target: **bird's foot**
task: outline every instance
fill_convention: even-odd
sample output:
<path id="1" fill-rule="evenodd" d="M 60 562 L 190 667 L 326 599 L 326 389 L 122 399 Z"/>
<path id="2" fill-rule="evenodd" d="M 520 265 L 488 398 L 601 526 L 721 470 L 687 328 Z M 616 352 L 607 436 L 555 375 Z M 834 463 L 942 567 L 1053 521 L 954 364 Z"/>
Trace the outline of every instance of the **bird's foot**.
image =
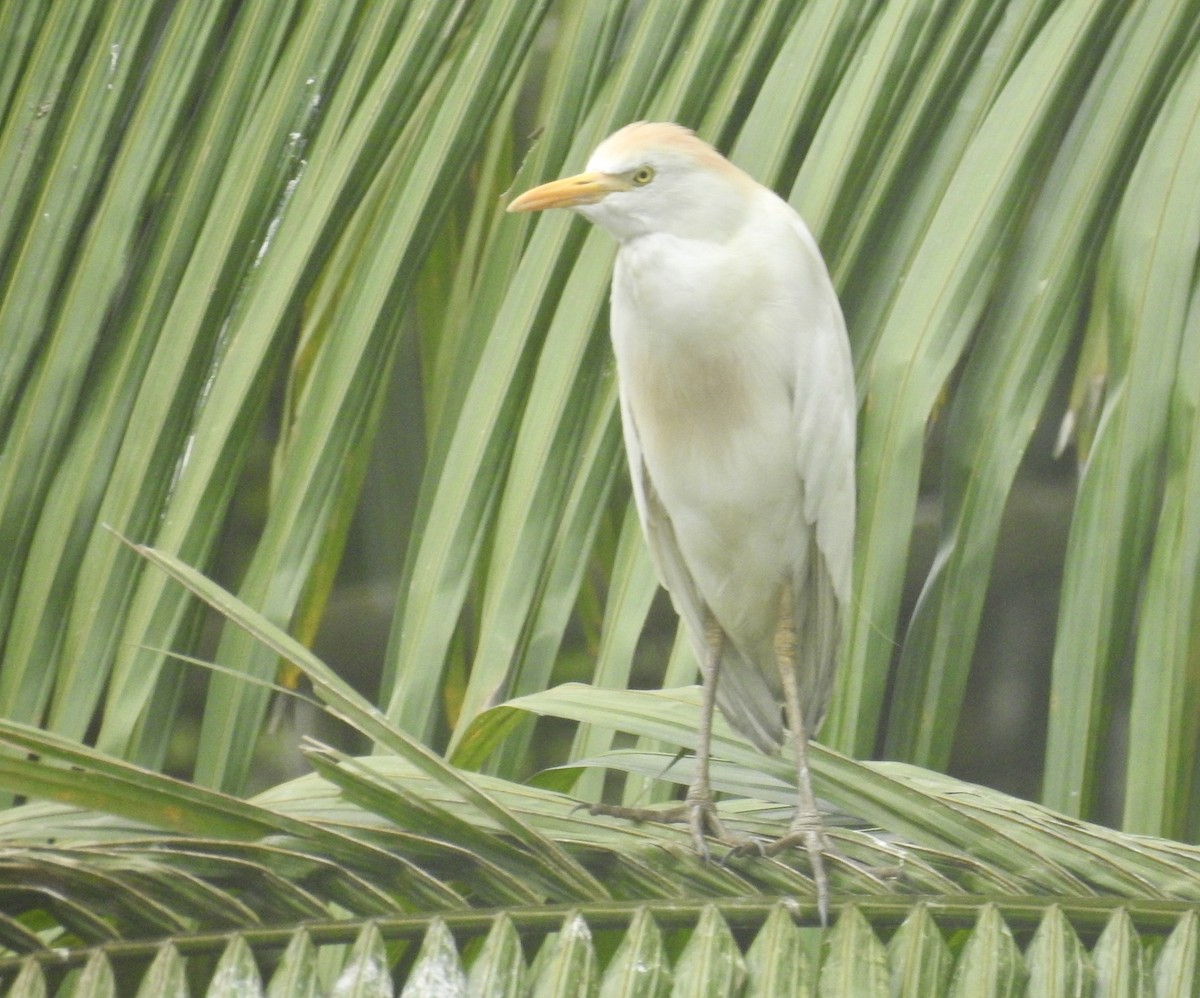
<path id="1" fill-rule="evenodd" d="M 688 815 L 687 806 L 683 804 L 667 808 L 641 808 L 601 803 L 578 805 L 582 809 L 586 809 L 590 815 L 621 818 L 638 823 L 648 822 L 659 823 L 677 823 L 686 820 Z"/>
<path id="2" fill-rule="evenodd" d="M 805 818 L 793 821 L 787 832 L 776 840 L 762 844 L 762 854 L 773 857 L 789 849 L 802 845 L 810 851 L 814 849 L 822 853 L 832 852 L 819 818 Z"/>
<path id="3" fill-rule="evenodd" d="M 842 855 L 830 846 L 818 813 L 797 812 L 786 834 L 771 842 L 756 841 L 757 852 L 762 856 L 773 857 L 787 850 L 800 846 L 806 849 L 816 890 L 818 913 L 822 926 L 828 925 L 829 899 L 829 885 L 825 862 L 826 855 Z"/>
<path id="4" fill-rule="evenodd" d="M 718 814 L 710 792 L 696 793 L 690 790 L 683 806 L 691 832 L 694 845 L 699 856 L 707 863 L 712 859 L 708 845 L 707 834 L 724 842 L 728 836 L 726 829 Z"/>
<path id="5" fill-rule="evenodd" d="M 739 843 L 738 837 L 729 834 L 719 816 L 710 794 L 689 792 L 683 803 L 667 808 L 641 808 L 599 803 L 586 806 L 589 814 L 620 818 L 636 822 L 671 823 L 687 823 L 697 852 L 704 861 L 709 861 L 711 856 L 707 841 L 709 836 L 728 844 Z"/>

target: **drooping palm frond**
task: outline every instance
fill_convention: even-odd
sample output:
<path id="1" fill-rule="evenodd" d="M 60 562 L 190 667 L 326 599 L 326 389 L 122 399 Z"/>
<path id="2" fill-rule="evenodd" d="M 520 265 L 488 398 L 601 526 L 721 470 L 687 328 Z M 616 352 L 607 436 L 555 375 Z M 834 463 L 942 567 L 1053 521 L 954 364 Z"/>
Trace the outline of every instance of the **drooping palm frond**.
<path id="1" fill-rule="evenodd" d="M 1195 979 L 1186 954 L 1200 891 L 1200 850 L 1163 841 L 1122 835 L 1057 816 L 1031 804 L 909 767 L 852 762 L 822 749 L 814 760 L 822 794 L 860 814 L 833 831 L 836 929 L 815 938 L 812 886 L 802 858 L 745 856 L 713 866 L 696 858 L 685 830 L 592 817 L 561 793 L 439 767 L 435 771 L 390 754 L 351 759 L 314 744 L 308 753 L 318 771 L 245 802 L 163 777 L 19 725 L 4 724 L 0 740 L 41 754 L 42 760 L 5 763 L 0 783 L 9 790 L 78 802 L 75 806 L 26 805 L 0 817 L 9 918 L 5 948 L 29 956 L 0 961 L 0 973 L 33 981 L 75 971 L 75 994 L 92 994 L 89 974 L 117 980 L 122 991 L 184 973 L 217 983 L 235 962 L 242 982 L 257 980 L 263 966 L 274 983 L 308 979 L 315 994 L 367 972 L 415 984 L 439 967 L 451 977 L 502 975 L 494 994 L 518 994 L 538 980 L 552 994 L 577 993 L 578 981 L 625 980 L 639 965 L 651 981 L 775 978 L 788 969 L 832 995 L 886 992 L 891 982 L 917 975 L 916 993 L 943 993 L 950 977 L 986 980 L 986 967 L 1002 966 L 1015 987 L 1028 976 L 1056 984 L 1097 976 L 1141 982 L 1149 976 Z M 515 712 L 531 709 L 606 722 L 684 748 L 694 739 L 696 695 L 607 692 L 575 686 L 513 702 L 479 723 L 499 738 Z M 722 731 L 718 736 L 716 779 L 740 798 L 723 805 L 725 819 L 745 832 L 770 832 L 790 811 L 789 767 L 780 759 L 763 769 L 755 750 Z M 612 755 L 595 764 L 687 780 L 671 756 Z M 514 822 L 557 844 L 551 855 L 509 831 Z M 1156 957 L 1141 952 L 1155 938 L 1167 941 Z"/>
<path id="2" fill-rule="evenodd" d="M 249 964 L 251 951 L 280 981 L 305 976 L 319 989 L 373 968 L 413 984 L 439 964 L 452 978 L 504 972 L 497 994 L 520 994 L 525 981 L 544 981 L 551 994 L 573 993 L 569 981 L 623 980 L 639 952 L 654 980 L 771 975 L 777 959 L 833 994 L 858 994 L 915 973 L 923 980 L 974 979 L 998 959 L 1016 986 L 1027 974 L 1060 982 L 1101 972 L 1142 979 L 1140 939 L 1166 938 L 1154 972 L 1190 980 L 1197 970 L 1177 951 L 1196 930 L 1195 907 L 1200 901 L 1200 848 L 1103 830 L 1004 795 L 899 763 L 858 763 L 817 746 L 813 761 L 819 791 L 844 817 L 833 820 L 831 870 L 838 928 L 816 945 L 814 895 L 803 856 L 732 855 L 716 866 L 695 855 L 686 829 L 592 817 L 572 795 L 453 768 L 397 729 L 285 633 L 174 558 L 143 553 L 303 672 L 333 712 L 374 739 L 380 754 L 355 759 L 313 742 L 306 752 L 316 772 L 244 801 L 154 773 L 28 726 L 0 722 L 0 741 L 37 758 L 0 757 L 0 788 L 71 805 L 26 804 L 0 816 L 5 878 L 13 900 L 5 946 L 15 954 L 0 970 L 39 982 L 45 973 L 115 974 L 127 984 L 182 970 L 219 977 L 223 961 Z M 667 752 L 623 751 L 573 764 L 686 783 L 691 775 L 678 756 L 695 745 L 697 690 L 634 692 L 567 686 L 517 700 L 482 715 L 463 743 L 486 755 L 528 710 L 611 727 L 667 746 Z M 793 807 L 792 767 L 783 759 L 766 759 L 720 724 L 714 744 L 714 785 L 735 795 L 721 804 L 725 822 L 749 836 L 770 836 Z M 687 928 L 683 949 L 664 948 L 660 932 Z M 513 946 L 514 931 L 527 941 L 530 963 Z"/>
<path id="3" fill-rule="evenodd" d="M 0 699 L 5 714 L 81 736 L 104 700 L 98 741 L 110 751 L 158 763 L 179 707 L 179 671 L 167 667 L 161 649 L 194 641 L 186 598 L 164 587 L 101 523 L 207 564 L 251 445 L 258 437 L 281 358 L 289 357 L 292 388 L 269 514 L 242 582 L 244 595 L 277 620 L 289 622 L 336 560 L 399 336 L 403 303 L 511 84 L 544 9 L 540 4 L 492 5 L 468 19 L 462 5 L 319 4 L 145 4 L 79 5 L 75 19 L 97 18 L 96 37 L 117 37 L 110 51 L 45 19 L 26 56 L 35 70 L 81 63 L 96 77 L 48 82 L 31 70 L 8 104 L 1 182 L 10 191 L 1 329 L 5 344 L 3 509 L 5 559 L 0 615 L 6 636 Z M 230 732 L 261 724 L 266 694 L 244 684 L 213 682 L 196 775 L 208 783 L 236 786 L 244 780 L 252 746 Z M 222 650 L 251 675 L 270 676 L 276 665 L 234 635 Z M 90 128 L 103 129 L 104 141 L 86 161 L 74 146 Z M 124 127 L 111 126 L 89 102 L 118 105 Z M 77 177 L 94 184 L 83 199 Z"/>

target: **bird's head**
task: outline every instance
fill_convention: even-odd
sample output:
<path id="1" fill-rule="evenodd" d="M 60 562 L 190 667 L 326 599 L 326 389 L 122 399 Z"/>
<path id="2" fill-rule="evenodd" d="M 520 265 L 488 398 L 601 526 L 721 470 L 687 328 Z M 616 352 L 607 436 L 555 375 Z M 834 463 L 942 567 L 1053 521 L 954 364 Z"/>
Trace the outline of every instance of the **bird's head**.
<path id="1" fill-rule="evenodd" d="M 623 240 L 651 233 L 668 233 L 684 238 L 720 239 L 742 221 L 751 192 L 759 185 L 691 131 L 672 123 L 637 122 L 620 129 L 602 142 L 591 155 L 584 173 L 543 184 L 522 194 L 507 206 L 510 212 L 537 211 L 555 207 L 573 209 Z"/>

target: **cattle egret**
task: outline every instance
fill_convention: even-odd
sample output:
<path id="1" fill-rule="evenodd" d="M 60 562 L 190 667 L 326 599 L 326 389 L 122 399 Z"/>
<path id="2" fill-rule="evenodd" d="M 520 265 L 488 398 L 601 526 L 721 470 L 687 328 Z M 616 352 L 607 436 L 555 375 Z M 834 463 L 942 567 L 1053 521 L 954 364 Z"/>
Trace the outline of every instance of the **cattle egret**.
<path id="1" fill-rule="evenodd" d="M 848 338 L 839 304 L 816 242 L 793 208 L 690 132 L 676 124 L 638 122 L 618 130 L 596 148 L 584 173 L 531 189 L 509 204 L 509 212 L 569 207 L 619 240 L 611 297 L 611 337 L 615 353 L 624 437 L 637 508 L 656 569 L 685 624 L 702 668 L 703 694 L 694 780 L 683 805 L 667 813 L 608 807 L 607 813 L 688 821 L 699 853 L 707 857 L 705 832 L 745 849 L 745 842 L 727 834 L 714 805 L 708 777 L 713 705 L 763 752 L 776 752 L 784 739 L 781 706 L 794 742 L 798 806 L 787 834 L 759 850 L 770 854 L 803 843 L 810 857 L 822 922 L 827 918 L 828 890 L 822 853 L 827 847 L 810 780 L 806 746 L 824 716 L 840 651 L 850 597 L 855 501 L 854 467 L 856 402 Z"/>

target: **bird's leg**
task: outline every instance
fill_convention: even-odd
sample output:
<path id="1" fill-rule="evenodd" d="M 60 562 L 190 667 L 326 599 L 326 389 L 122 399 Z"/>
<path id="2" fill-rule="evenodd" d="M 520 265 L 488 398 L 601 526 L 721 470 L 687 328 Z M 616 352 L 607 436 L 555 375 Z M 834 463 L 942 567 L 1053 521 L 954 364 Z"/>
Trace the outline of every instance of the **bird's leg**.
<path id="1" fill-rule="evenodd" d="M 795 845 L 803 844 L 807 849 L 817 894 L 818 911 L 822 925 L 826 925 L 828 917 L 829 889 L 823 854 L 828 848 L 812 785 L 807 755 L 808 738 L 796 675 L 796 639 L 792 600 L 792 587 L 789 579 L 783 586 L 780 596 L 778 620 L 774 644 L 784 697 L 785 712 L 793 738 L 798 799 L 798 806 L 788 831 L 783 837 L 766 847 L 766 854 L 773 855 Z"/>
<path id="2" fill-rule="evenodd" d="M 685 799 L 689 824 L 698 853 L 705 859 L 710 858 L 705 835 L 706 829 L 721 840 L 727 837 L 715 807 L 710 781 L 711 738 L 720 660 L 725 637 L 723 631 L 711 612 L 707 610 L 705 626 L 706 659 L 701 668 L 702 678 L 702 701 L 696 753 L 696 772 Z"/>
<path id="3" fill-rule="evenodd" d="M 687 821 L 698 853 L 705 861 L 710 858 L 705 831 L 720 839 L 729 839 L 715 807 L 710 781 L 710 764 L 712 723 L 716 700 L 716 688 L 725 633 L 710 612 L 706 612 L 705 630 L 706 648 L 705 661 L 701 664 L 702 684 L 702 701 L 696 753 L 696 772 L 683 804 L 667 809 L 637 808 L 603 804 L 591 805 L 588 809 L 590 814 L 620 817 L 636 821 L 652 821 L 664 823 Z"/>

